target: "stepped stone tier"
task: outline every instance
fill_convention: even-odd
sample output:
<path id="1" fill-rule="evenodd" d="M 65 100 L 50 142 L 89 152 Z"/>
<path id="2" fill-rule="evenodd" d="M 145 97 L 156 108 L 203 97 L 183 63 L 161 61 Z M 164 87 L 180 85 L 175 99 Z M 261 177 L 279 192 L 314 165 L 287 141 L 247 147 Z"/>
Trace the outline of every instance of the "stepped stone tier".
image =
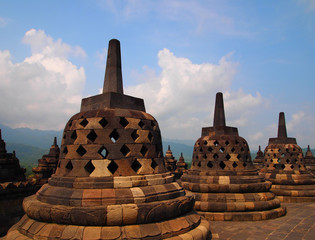
<path id="1" fill-rule="evenodd" d="M 173 155 L 173 154 L 170 148 L 170 145 L 168 145 L 168 150 L 166 152 L 164 160 L 165 161 L 165 165 L 166 169 L 172 173 L 175 173 L 176 167 L 176 163 L 177 161 Z"/>
<path id="2" fill-rule="evenodd" d="M 263 168 L 264 164 L 264 154 L 261 150 L 261 146 L 259 144 L 259 149 L 254 160 L 253 161 L 254 166 L 258 169 L 259 169 Z"/>
<path id="3" fill-rule="evenodd" d="M 146 113 L 143 100 L 123 94 L 121 70 L 120 49 L 120 44 L 118 40 L 112 39 L 109 44 L 103 93 L 98 95 L 83 99 L 80 112 L 69 119 L 64 130 L 60 156 L 56 172 L 42 188 L 36 194 L 24 200 L 24 207 L 26 214 L 7 234 L 7 239 L 113 239 L 208 239 L 210 234 L 209 223 L 193 211 L 194 200 L 193 196 L 186 196 L 183 188 L 175 182 L 172 175 L 166 171 L 163 161 L 162 145 L 160 132 L 158 124 L 154 117 Z"/>
<path id="4" fill-rule="evenodd" d="M 22 206 L 22 202 L 25 197 L 35 193 L 35 189 L 34 186 L 25 180 L 25 169 L 20 167 L 19 160 L 16 156 L 15 152 L 11 153 L 7 153 L 6 145 L 1 135 L 1 128 L 0 130 L 0 236 L 5 235 L 10 227 L 17 222 L 23 216 L 24 212 Z"/>
<path id="5" fill-rule="evenodd" d="M 55 136 L 52 146 L 51 146 L 48 154 L 43 155 L 41 159 L 38 160 L 38 166 L 31 169 L 34 173 L 34 177 L 30 180 L 38 187 L 42 187 L 41 186 L 48 182 L 48 180 L 51 176 L 56 170 L 59 158 L 60 150 L 58 145 L 57 144 L 57 140 Z"/>
<path id="6" fill-rule="evenodd" d="M 178 162 L 176 164 L 175 176 L 176 178 L 180 178 L 183 174 L 187 172 L 188 165 L 184 160 L 183 154 L 181 152 L 181 156 L 179 158 Z"/>
<path id="7" fill-rule="evenodd" d="M 272 186 L 271 191 L 275 193 L 281 201 L 288 202 L 306 202 L 315 201 L 315 178 L 306 170 L 302 150 L 298 145 L 295 138 L 288 138 L 287 135 L 284 112 L 280 112 L 279 117 L 278 134 L 278 138 L 270 138 L 268 145 L 265 149 L 264 153 L 265 161 L 263 172 L 266 179 L 272 182 Z"/>
<path id="8" fill-rule="evenodd" d="M 286 213 L 285 208 L 281 207 L 279 199 L 276 199 L 274 194 L 270 192 L 271 182 L 265 181 L 263 177 L 259 175 L 252 163 L 248 144 L 245 139 L 239 136 L 237 128 L 226 126 L 223 99 L 223 93 L 216 93 L 216 100 L 214 116 L 213 127 L 206 127 L 202 129 L 202 135 L 196 142 L 194 146 L 192 162 L 192 167 L 181 178 L 183 187 L 189 192 L 193 193 L 196 199 L 195 208 L 197 212 L 209 220 L 235 221 L 245 221 L 262 220 L 280 217 Z"/>
<path id="9" fill-rule="evenodd" d="M 310 147 L 308 144 L 308 148 L 305 154 L 305 166 L 307 170 L 313 174 L 314 177 L 315 175 L 315 159 L 310 149 Z"/>

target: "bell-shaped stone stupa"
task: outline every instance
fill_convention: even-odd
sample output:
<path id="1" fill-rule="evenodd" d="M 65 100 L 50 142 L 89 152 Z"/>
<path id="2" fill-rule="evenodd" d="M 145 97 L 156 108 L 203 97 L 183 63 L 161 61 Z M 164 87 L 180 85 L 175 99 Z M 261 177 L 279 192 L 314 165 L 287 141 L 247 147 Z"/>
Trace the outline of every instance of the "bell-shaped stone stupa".
<path id="1" fill-rule="evenodd" d="M 280 112 L 279 116 L 278 137 L 276 138 L 270 138 L 268 145 L 265 149 L 264 153 L 265 163 L 263 171 L 266 179 L 272 182 L 272 186 L 271 191 L 275 193 L 281 201 L 288 202 L 306 202 L 315 201 L 315 180 L 313 176 L 306 171 L 302 150 L 297 143 L 295 138 L 289 138 L 287 135 L 284 112 Z"/>
<path id="2" fill-rule="evenodd" d="M 308 144 L 308 148 L 305 154 L 305 166 L 308 171 L 315 176 L 315 159 L 311 150 L 310 151 L 310 147 Z"/>
<path id="3" fill-rule="evenodd" d="M 34 177 L 30 180 L 38 187 L 40 187 L 46 183 L 47 183 L 52 174 L 54 174 L 56 170 L 59 158 L 60 150 L 58 145 L 57 144 L 57 139 L 55 136 L 53 144 L 51 146 L 48 154 L 43 155 L 41 159 L 38 160 L 38 166 L 31 169 L 34 173 Z"/>
<path id="4" fill-rule="evenodd" d="M 176 178 L 180 178 L 183 174 L 187 172 L 188 165 L 184 160 L 183 153 L 181 153 L 181 156 L 180 156 L 178 161 L 176 165 L 175 176 Z"/>
<path id="5" fill-rule="evenodd" d="M 280 201 L 274 197 L 276 195 L 270 192 L 271 182 L 265 181 L 263 177 L 259 175 L 252 163 L 249 148 L 245 139 L 239 136 L 237 128 L 226 126 L 222 93 L 216 93 L 216 100 L 213 127 L 207 127 L 202 129 L 202 136 L 195 143 L 193 152 L 192 167 L 181 178 L 183 187 L 189 192 L 193 192 L 196 198 L 195 209 L 209 220 L 230 220 L 243 221 L 262 220 L 279 217 L 285 214 L 285 208 L 280 207 Z"/>
<path id="6" fill-rule="evenodd" d="M 206 239 L 210 236 L 209 223 L 194 212 L 193 207 L 194 202 L 192 196 L 186 196 L 183 188 L 175 182 L 173 176 L 164 168 L 161 137 L 158 124 L 154 117 L 146 113 L 143 100 L 123 94 L 120 53 L 120 44 L 118 40 L 113 39 L 109 43 L 104 85 L 102 94 L 83 99 L 80 112 L 72 117 L 65 126 L 61 148 L 60 158 L 56 172 L 42 188 L 35 195 L 25 199 L 24 204 L 26 215 L 7 233 L 7 239 L 16 239 L 19 235 L 35 239 L 168 239 Z"/>
<path id="7" fill-rule="evenodd" d="M 176 163 L 177 161 L 173 155 L 173 154 L 170 148 L 170 145 L 168 145 L 168 149 L 165 154 L 165 159 L 164 157 L 165 165 L 166 169 L 172 173 L 175 173 L 176 167 Z"/>
<path id="8" fill-rule="evenodd" d="M 1 135 L 1 128 L 0 130 L 0 237 L 6 234 L 9 228 L 14 224 L 20 220 L 24 213 L 22 206 L 22 202 L 25 197 L 35 193 L 36 191 L 34 186 L 25 180 L 25 169 L 20 167 L 19 160 L 16 156 L 14 152 L 9 154 L 6 149 L 6 144 Z"/>
<path id="9" fill-rule="evenodd" d="M 253 161 L 254 166 L 258 169 L 259 169 L 263 168 L 264 164 L 264 154 L 261 150 L 261 146 L 259 144 L 259 150 L 257 152 L 255 159 Z"/>

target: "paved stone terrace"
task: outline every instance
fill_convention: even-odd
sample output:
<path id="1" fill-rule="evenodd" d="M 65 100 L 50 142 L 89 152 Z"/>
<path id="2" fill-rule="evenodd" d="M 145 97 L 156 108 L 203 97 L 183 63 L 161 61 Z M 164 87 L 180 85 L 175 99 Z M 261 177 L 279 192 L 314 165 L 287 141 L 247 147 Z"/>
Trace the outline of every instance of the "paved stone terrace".
<path id="1" fill-rule="evenodd" d="M 315 203 L 280 203 L 287 208 L 287 214 L 283 217 L 270 220 L 252 222 L 248 221 L 240 222 L 226 222 L 222 221 L 212 222 L 210 226 L 213 235 L 213 239 L 248 240 L 299 240 L 303 239 L 308 240 L 315 240 Z"/>

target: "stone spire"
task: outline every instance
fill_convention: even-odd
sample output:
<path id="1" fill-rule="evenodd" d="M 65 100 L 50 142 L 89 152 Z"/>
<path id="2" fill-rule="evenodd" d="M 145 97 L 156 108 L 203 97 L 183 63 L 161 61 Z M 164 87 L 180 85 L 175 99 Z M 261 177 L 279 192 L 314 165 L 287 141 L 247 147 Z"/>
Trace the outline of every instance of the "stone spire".
<path id="1" fill-rule="evenodd" d="M 106 66 L 104 82 L 103 93 L 110 92 L 114 92 L 118 93 L 123 94 L 123 84 L 122 79 L 121 60 L 120 43 L 117 39 L 113 39 L 109 41 L 108 49 L 107 62 Z"/>
<path id="2" fill-rule="evenodd" d="M 278 138 L 287 138 L 287 133 L 286 128 L 285 117 L 284 112 L 280 112 L 279 115 L 278 131 Z"/>
<path id="3" fill-rule="evenodd" d="M 223 94 L 220 92 L 219 91 L 216 95 L 215 109 L 214 114 L 213 125 L 214 127 L 221 126 L 226 126 L 225 115 L 223 100 Z"/>

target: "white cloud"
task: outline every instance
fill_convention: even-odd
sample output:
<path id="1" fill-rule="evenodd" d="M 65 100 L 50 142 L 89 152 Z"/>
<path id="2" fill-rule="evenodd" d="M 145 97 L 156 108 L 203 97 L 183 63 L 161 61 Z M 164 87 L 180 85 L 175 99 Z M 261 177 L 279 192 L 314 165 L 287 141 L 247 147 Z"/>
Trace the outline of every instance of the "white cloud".
<path id="1" fill-rule="evenodd" d="M 0 122 L 11 127 L 26 127 L 38 129 L 62 129 L 70 116 L 79 111 L 81 96 L 84 87 L 85 79 L 85 73 L 83 68 L 75 66 L 67 57 L 74 56 L 85 57 L 85 52 L 79 47 L 73 47 L 65 43 L 63 43 L 61 39 L 55 40 L 50 36 L 46 35 L 44 31 L 31 29 L 24 35 L 23 42 L 31 46 L 31 56 L 25 58 L 23 62 L 15 63 L 12 62 L 10 52 L 6 50 L 0 52 L 0 97 L 1 101 L 0 110 L 1 114 L 0 118 Z"/>
<path id="2" fill-rule="evenodd" d="M 303 119 L 305 115 L 305 113 L 303 112 L 300 112 L 296 113 L 292 115 L 292 119 L 286 124 L 287 126 L 287 131 L 292 131 L 293 133 L 296 128 L 297 127 L 301 124 L 301 122 Z"/>
<path id="3" fill-rule="evenodd" d="M 194 64 L 189 59 L 176 57 L 169 49 L 163 49 L 158 53 L 159 65 L 161 68 L 161 73 L 157 75 L 153 70 L 146 68 L 144 74 L 140 78 L 141 82 L 138 85 L 129 87 L 125 89 L 126 94 L 144 98 L 146 106 L 147 112 L 156 117 L 159 122 L 162 132 L 163 137 L 174 139 L 195 139 L 200 137 L 201 128 L 212 125 L 212 118 L 215 100 L 215 94 L 219 91 L 224 92 L 224 97 L 226 101 L 226 112 L 231 111 L 227 116 L 237 122 L 243 123 L 247 121 L 247 117 L 253 109 L 262 104 L 262 96 L 258 93 L 254 96 L 246 93 L 242 90 L 235 92 L 230 89 L 231 83 L 236 72 L 238 63 L 230 61 L 231 53 L 221 58 L 217 64 L 206 63 L 200 64 Z"/>

